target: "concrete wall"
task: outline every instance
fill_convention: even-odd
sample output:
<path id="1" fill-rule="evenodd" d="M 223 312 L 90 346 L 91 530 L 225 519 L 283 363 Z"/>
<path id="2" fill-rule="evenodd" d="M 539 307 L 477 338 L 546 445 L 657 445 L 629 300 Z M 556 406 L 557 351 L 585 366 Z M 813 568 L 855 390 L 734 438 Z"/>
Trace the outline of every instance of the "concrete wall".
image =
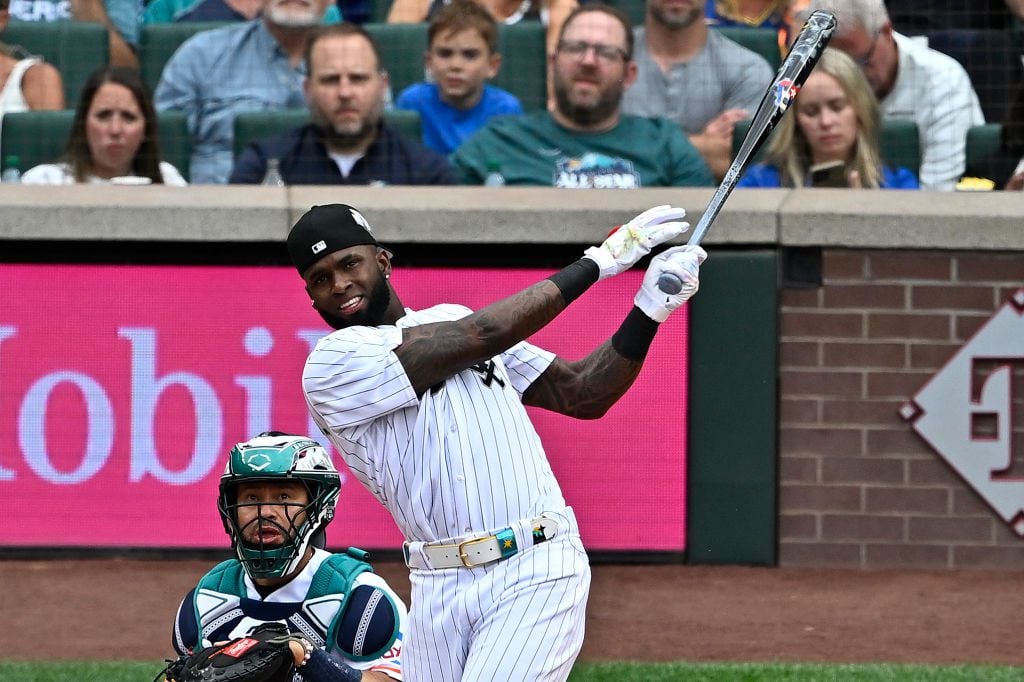
<path id="1" fill-rule="evenodd" d="M 1024 194 L 988 193 L 862 192 L 843 190 L 742 190 L 735 192 L 705 242 L 714 268 L 716 251 L 768 248 L 784 254 L 795 246 L 822 254 L 821 285 L 779 288 L 779 561 L 782 565 L 1024 569 L 1024 544 L 899 416 L 899 410 L 1024 281 Z M 655 204 L 672 203 L 692 209 L 692 223 L 711 195 L 711 190 L 566 191 L 545 189 L 415 188 L 275 188 L 247 187 L 141 188 L 0 186 L 0 262 L 6 245 L 24 240 L 147 241 L 230 243 L 282 241 L 292 221 L 312 204 L 342 201 L 363 208 L 385 243 L 484 244 L 588 245 L 600 240 L 610 227 Z M 737 297 L 726 314 L 743 315 L 745 297 Z M 777 292 L 750 291 L 750 298 Z M 1021 412 L 1019 389 L 1014 412 Z M 1017 369 L 1013 386 L 1022 387 Z M 1024 471 L 1020 461 L 1010 471 Z"/>

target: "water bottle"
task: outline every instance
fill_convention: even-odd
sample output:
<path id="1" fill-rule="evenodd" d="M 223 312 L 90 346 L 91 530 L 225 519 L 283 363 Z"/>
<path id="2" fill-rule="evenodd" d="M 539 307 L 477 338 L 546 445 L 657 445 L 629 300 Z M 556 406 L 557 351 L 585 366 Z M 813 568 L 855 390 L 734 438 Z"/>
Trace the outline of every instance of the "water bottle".
<path id="1" fill-rule="evenodd" d="M 499 187 L 507 185 L 505 179 L 501 172 L 500 162 L 494 161 L 488 161 L 486 166 L 487 170 L 484 182 L 484 186 L 493 187 Z"/>
<path id="2" fill-rule="evenodd" d="M 265 186 L 275 186 L 282 187 L 286 185 L 280 173 L 279 166 L 279 160 L 276 158 L 272 158 L 267 160 L 267 170 L 261 184 Z"/>
<path id="3" fill-rule="evenodd" d="M 0 183 L 9 184 L 13 184 L 20 183 L 21 174 L 20 169 L 20 158 L 14 154 L 6 157 L 4 165 L 4 169 L 0 175 Z"/>

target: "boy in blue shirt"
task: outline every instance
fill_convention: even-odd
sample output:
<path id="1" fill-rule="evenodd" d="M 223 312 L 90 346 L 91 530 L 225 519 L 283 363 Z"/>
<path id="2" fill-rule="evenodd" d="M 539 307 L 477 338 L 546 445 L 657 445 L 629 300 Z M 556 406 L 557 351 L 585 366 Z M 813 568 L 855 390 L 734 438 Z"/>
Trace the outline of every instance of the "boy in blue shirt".
<path id="1" fill-rule="evenodd" d="M 428 49 L 424 60 L 432 82 L 419 83 L 406 88 L 399 96 L 395 106 L 401 109 L 415 110 L 420 114 L 424 146 L 442 154 L 449 154 L 495 115 L 520 114 L 524 111 L 517 98 L 508 92 L 486 83 L 497 75 L 502 58 L 497 52 L 497 26 L 490 14 L 473 0 L 453 0 L 436 14 L 428 29 Z"/>

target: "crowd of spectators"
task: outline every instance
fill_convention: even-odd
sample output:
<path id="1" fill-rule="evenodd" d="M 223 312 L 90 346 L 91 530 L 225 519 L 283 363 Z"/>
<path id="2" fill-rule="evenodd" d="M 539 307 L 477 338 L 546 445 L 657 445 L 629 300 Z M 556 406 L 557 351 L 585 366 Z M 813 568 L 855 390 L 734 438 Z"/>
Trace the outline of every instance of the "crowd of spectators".
<path id="1" fill-rule="evenodd" d="M 854 188 L 954 189 L 965 175 L 986 175 L 997 190 L 1024 186 L 1024 121 L 1023 0 L 634 0 L 413 0 L 0 0 L 0 134 L 4 115 L 77 106 L 63 157 L 24 173 L 24 182 L 105 182 L 126 176 L 153 183 L 260 183 L 273 171 L 286 184 L 483 184 L 499 173 L 502 184 L 586 188 L 715 185 L 729 167 L 740 123 L 750 118 L 772 80 L 773 64 L 734 33 L 738 29 L 777 35 L 781 57 L 809 12 L 825 8 L 840 21 L 830 49 L 765 152 L 740 186 L 806 186 L 828 182 Z M 60 69 L 3 38 L 9 23 L 94 22 L 106 29 L 108 58 L 77 93 L 68 94 Z M 515 94 L 492 83 L 500 75 L 515 77 L 524 54 L 501 54 L 501 33 L 508 24 L 543 24 L 546 67 L 544 107 L 525 108 Z M 410 48 L 409 66 L 422 65 L 423 81 L 395 89 L 384 65 L 395 50 L 362 24 L 423 24 L 427 49 Z M 215 21 L 217 27 L 198 26 L 163 64 L 153 93 L 139 76 L 145 26 Z M 234 142 L 237 117 L 253 112 L 307 112 L 308 123 L 262 139 Z M 919 135 L 920 163 L 913 168 L 891 166 L 878 140 L 888 121 L 912 121 Z M 188 123 L 190 158 L 181 173 L 159 156 L 158 116 L 165 111 L 181 112 Z M 986 123 L 998 125 L 999 149 L 971 162 L 967 134 Z M 416 112 L 421 139 L 387 122 L 390 110 Z M 988 73 L 964 50 L 985 44 Z M 991 58 L 997 48 L 1007 59 Z"/>

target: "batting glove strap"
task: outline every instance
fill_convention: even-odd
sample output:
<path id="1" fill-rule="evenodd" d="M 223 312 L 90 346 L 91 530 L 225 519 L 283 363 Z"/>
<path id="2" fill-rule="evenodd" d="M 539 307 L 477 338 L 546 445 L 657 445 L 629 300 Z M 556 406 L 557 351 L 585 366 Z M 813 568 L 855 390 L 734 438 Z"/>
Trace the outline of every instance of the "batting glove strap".
<path id="1" fill-rule="evenodd" d="M 587 248 L 583 256 L 594 261 L 600 269 L 599 279 L 604 279 L 627 270 L 639 260 L 650 252 L 653 247 L 675 238 L 689 228 L 689 223 L 679 221 L 685 216 L 685 210 L 667 205 L 663 205 L 649 209 L 613 231 L 600 246 Z"/>
<path id="2" fill-rule="evenodd" d="M 698 246 L 682 246 L 664 251 L 653 259 L 645 274 L 643 283 L 634 300 L 635 305 L 655 322 L 664 322 L 674 310 L 678 308 L 699 290 L 699 266 L 706 258 L 706 252 Z M 680 279 L 683 284 L 682 288 L 677 294 L 667 294 L 658 287 L 658 281 L 663 273 L 670 273 Z"/>

